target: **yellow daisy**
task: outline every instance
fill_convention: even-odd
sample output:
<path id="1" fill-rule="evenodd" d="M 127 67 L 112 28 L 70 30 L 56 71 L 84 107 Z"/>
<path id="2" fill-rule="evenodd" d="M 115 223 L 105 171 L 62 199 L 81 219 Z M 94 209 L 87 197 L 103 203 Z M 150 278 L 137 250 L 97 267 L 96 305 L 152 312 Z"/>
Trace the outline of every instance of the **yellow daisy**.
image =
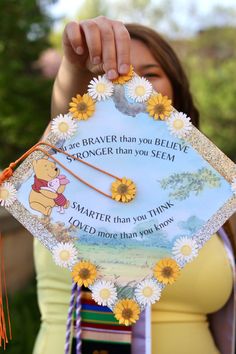
<path id="1" fill-rule="evenodd" d="M 168 118 L 172 111 L 172 107 L 171 105 L 172 101 L 166 96 L 162 96 L 161 94 L 158 94 L 151 96 L 149 100 L 147 102 L 147 112 L 156 120 L 160 118 L 162 120 L 164 120 Z"/>
<path id="2" fill-rule="evenodd" d="M 154 277 L 160 282 L 166 284 L 173 284 L 176 280 L 180 273 L 180 269 L 178 264 L 174 259 L 170 258 L 164 258 L 157 262 L 153 269 Z"/>
<path id="3" fill-rule="evenodd" d="M 116 200 L 124 203 L 129 202 L 134 199 L 136 192 L 136 187 L 134 183 L 130 179 L 126 179 L 126 177 L 123 177 L 121 181 L 120 180 L 116 180 L 116 181 L 112 183 L 111 190 L 112 194 L 112 198 Z"/>
<path id="4" fill-rule="evenodd" d="M 130 65 L 130 68 L 128 73 L 124 75 L 121 75 L 117 78 L 111 81 L 114 83 L 117 84 L 123 84 L 127 82 L 132 78 L 134 74 L 134 70 L 132 65 Z"/>
<path id="5" fill-rule="evenodd" d="M 76 97 L 73 97 L 72 100 L 69 105 L 71 107 L 69 110 L 74 118 L 76 118 L 80 120 L 86 120 L 94 114 L 95 108 L 95 101 L 87 94 L 85 94 L 82 96 L 78 94 Z"/>
<path id="6" fill-rule="evenodd" d="M 90 262 L 86 261 L 81 261 L 78 263 L 74 265 L 72 272 L 72 277 L 74 281 L 75 282 L 79 285 L 82 286 L 83 284 L 86 288 L 87 287 L 92 284 L 93 284 L 97 276 L 97 270 L 95 265 Z"/>
<path id="7" fill-rule="evenodd" d="M 140 308 L 139 306 L 134 300 L 130 299 L 123 299 L 119 301 L 118 301 L 113 311 L 116 319 L 119 321 L 119 324 L 123 324 L 127 326 L 128 326 L 136 322 L 139 318 L 140 312 Z"/>

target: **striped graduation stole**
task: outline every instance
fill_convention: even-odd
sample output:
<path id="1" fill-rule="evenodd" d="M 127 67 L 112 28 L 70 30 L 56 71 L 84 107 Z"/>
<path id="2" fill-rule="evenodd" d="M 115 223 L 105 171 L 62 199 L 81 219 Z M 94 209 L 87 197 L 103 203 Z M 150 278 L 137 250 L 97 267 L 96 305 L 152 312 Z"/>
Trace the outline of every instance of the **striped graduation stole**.
<path id="1" fill-rule="evenodd" d="M 82 354 L 131 354 L 131 341 L 132 333 L 131 326 L 127 326 L 119 325 L 119 322 L 115 318 L 113 313 L 108 307 L 100 306 L 92 299 L 91 292 L 87 289 L 83 288 L 81 298 L 81 327 L 82 331 L 81 335 L 82 343 Z M 72 354 L 76 353 L 75 320 L 76 315 L 74 311 L 74 336 L 72 346 Z"/>

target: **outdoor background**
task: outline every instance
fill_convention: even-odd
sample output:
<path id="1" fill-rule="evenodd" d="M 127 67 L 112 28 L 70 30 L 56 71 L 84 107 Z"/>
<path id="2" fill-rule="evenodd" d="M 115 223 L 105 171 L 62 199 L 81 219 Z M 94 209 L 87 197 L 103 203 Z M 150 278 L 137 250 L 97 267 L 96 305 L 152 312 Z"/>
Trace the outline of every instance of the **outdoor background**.
<path id="1" fill-rule="evenodd" d="M 192 92 L 201 115 L 201 130 L 221 149 L 236 162 L 236 126 L 235 122 L 236 98 L 236 0 L 219 1 L 215 0 L 127 0 L 57 0 L 38 0 L 0 0 L 0 133 L 0 170 L 16 159 L 40 138 L 50 118 L 50 98 L 53 80 L 61 59 L 61 36 L 65 23 L 72 19 L 78 20 L 103 15 L 126 22 L 136 22 L 148 25 L 160 32 L 175 48 L 189 76 Z M 13 332 L 13 340 L 9 345 L 7 354 L 31 354 L 39 323 L 39 313 L 37 304 L 32 253 L 32 237 L 1 209 L 0 214 L 0 226 L 4 236 L 7 277 L 10 296 L 11 313 Z"/>

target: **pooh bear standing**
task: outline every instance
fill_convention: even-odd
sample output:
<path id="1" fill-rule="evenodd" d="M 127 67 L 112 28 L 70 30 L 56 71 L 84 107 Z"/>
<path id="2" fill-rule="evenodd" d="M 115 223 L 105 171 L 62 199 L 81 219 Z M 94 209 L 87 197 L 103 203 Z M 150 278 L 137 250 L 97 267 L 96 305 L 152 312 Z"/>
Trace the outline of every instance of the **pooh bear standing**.
<path id="1" fill-rule="evenodd" d="M 32 189 L 30 193 L 29 200 L 30 207 L 46 216 L 50 216 L 52 208 L 56 206 L 56 201 L 55 201 L 59 194 L 63 193 L 65 189 L 66 185 L 60 185 L 56 193 L 43 187 L 47 187 L 49 182 L 59 176 L 60 170 L 56 166 L 55 162 L 49 161 L 46 157 L 39 159 L 33 161 L 33 167 L 35 175 L 34 176 L 34 184 L 32 185 Z M 69 206 L 69 202 L 66 202 L 65 208 Z"/>

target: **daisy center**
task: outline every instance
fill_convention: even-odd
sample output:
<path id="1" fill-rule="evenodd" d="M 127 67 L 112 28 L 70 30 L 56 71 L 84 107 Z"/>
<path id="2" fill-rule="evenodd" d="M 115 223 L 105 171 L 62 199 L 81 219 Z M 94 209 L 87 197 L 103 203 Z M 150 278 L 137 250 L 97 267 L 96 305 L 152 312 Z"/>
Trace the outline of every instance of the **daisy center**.
<path id="1" fill-rule="evenodd" d="M 144 288 L 142 292 L 143 294 L 143 296 L 147 297 L 151 297 L 153 294 L 153 289 L 152 288 L 147 286 L 147 287 Z"/>
<path id="2" fill-rule="evenodd" d="M 66 261 L 70 259 L 70 252 L 67 250 L 62 250 L 59 255 L 61 260 Z"/>
<path id="3" fill-rule="evenodd" d="M 58 126 L 59 131 L 62 132 L 67 132 L 69 129 L 69 125 L 65 122 L 61 122 Z"/>
<path id="4" fill-rule="evenodd" d="M 154 108 L 154 113 L 157 114 L 164 114 L 165 108 L 165 106 L 163 104 L 159 103 L 155 105 Z"/>
<path id="5" fill-rule="evenodd" d="M 89 278 L 90 277 L 90 273 L 89 269 L 85 268 L 83 268 L 79 271 L 79 275 L 81 279 L 85 280 Z"/>
<path id="6" fill-rule="evenodd" d="M 170 278 L 173 274 L 173 269 L 169 266 L 167 266 L 162 269 L 162 273 L 163 277 L 168 278 Z"/>
<path id="7" fill-rule="evenodd" d="M 106 85 L 103 83 L 98 83 L 96 86 L 96 91 L 101 94 L 102 93 L 104 93 L 106 89 Z"/>
<path id="8" fill-rule="evenodd" d="M 144 95 L 146 91 L 144 87 L 141 85 L 140 85 L 136 87 L 135 90 L 135 94 L 138 96 L 143 96 Z"/>
<path id="9" fill-rule="evenodd" d="M 124 309 L 123 309 L 122 313 L 122 317 L 125 319 L 129 320 L 132 316 L 133 315 L 133 311 L 131 309 L 127 308 L 126 308 Z"/>
<path id="10" fill-rule="evenodd" d="M 175 119 L 173 123 L 173 127 L 178 130 L 182 129 L 184 126 L 184 122 L 180 119 Z"/>
<path id="11" fill-rule="evenodd" d="M 109 299 L 111 295 L 111 294 L 110 290 L 105 288 L 106 289 L 102 289 L 99 294 L 100 294 L 100 297 L 105 300 Z"/>
<path id="12" fill-rule="evenodd" d="M 1 189 L 0 190 L 0 199 L 5 200 L 7 200 L 9 198 L 10 194 L 8 190 L 4 188 L 3 188 Z"/>
<path id="13" fill-rule="evenodd" d="M 87 111 L 88 107 L 86 103 L 84 102 L 80 102 L 79 104 L 78 102 L 77 109 L 78 111 L 82 113 L 88 112 Z"/>
<path id="14" fill-rule="evenodd" d="M 189 256 L 191 254 L 192 250 L 190 246 L 188 245 L 184 245 L 183 247 L 182 245 L 180 252 L 181 250 L 181 254 L 183 254 L 185 256 Z"/>
<path id="15" fill-rule="evenodd" d="M 128 191 L 128 186 L 124 184 L 120 184 L 117 189 L 117 192 L 122 195 L 126 194 Z"/>

